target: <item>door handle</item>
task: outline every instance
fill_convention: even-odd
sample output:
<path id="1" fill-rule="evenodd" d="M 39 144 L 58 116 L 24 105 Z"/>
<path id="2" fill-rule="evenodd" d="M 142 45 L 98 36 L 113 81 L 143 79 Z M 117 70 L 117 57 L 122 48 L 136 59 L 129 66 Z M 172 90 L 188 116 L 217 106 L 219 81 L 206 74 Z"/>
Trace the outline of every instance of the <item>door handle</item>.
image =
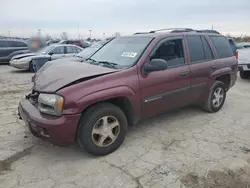
<path id="1" fill-rule="evenodd" d="M 187 76 L 188 72 L 189 71 L 184 71 L 186 72 L 182 72 L 181 71 L 180 76 Z"/>
<path id="2" fill-rule="evenodd" d="M 213 69 L 213 70 L 217 68 L 216 66 L 212 66 L 211 69 Z"/>

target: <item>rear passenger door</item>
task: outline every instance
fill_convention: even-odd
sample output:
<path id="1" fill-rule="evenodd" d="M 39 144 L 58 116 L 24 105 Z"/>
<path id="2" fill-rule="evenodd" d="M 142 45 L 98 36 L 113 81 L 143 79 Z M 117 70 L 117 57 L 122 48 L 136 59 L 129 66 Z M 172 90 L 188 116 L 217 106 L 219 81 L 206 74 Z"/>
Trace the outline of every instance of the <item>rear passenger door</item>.
<path id="1" fill-rule="evenodd" d="M 70 57 L 73 56 L 78 53 L 78 52 L 75 46 L 66 46 L 66 57 Z"/>
<path id="2" fill-rule="evenodd" d="M 211 84 L 210 75 L 216 70 L 215 61 L 215 57 L 206 37 L 197 35 L 187 35 L 186 38 L 187 46 L 189 54 L 189 61 L 191 73 L 190 72 L 191 86 L 191 90 L 192 100 L 195 101 L 199 100 L 202 96 L 203 94 L 208 92 L 207 89 L 209 84 Z"/>

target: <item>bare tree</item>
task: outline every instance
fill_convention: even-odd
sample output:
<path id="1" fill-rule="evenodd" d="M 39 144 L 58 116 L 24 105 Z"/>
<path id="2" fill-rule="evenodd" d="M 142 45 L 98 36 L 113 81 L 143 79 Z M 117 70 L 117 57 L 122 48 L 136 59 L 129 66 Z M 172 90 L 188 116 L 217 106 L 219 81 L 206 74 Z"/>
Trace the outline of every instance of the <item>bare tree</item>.
<path id="1" fill-rule="evenodd" d="M 121 36 L 119 32 L 115 32 L 114 35 L 114 37 L 120 37 Z"/>
<path id="2" fill-rule="evenodd" d="M 68 33 L 66 32 L 62 32 L 61 37 L 62 40 L 67 40 L 68 38 Z"/>

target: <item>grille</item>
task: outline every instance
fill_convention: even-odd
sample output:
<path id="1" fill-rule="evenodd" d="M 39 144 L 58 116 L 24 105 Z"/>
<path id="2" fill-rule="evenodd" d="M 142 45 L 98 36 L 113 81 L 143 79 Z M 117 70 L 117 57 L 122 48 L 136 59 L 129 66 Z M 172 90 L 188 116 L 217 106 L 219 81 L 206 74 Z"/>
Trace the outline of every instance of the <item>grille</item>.
<path id="1" fill-rule="evenodd" d="M 32 104 L 36 106 L 38 105 L 38 102 L 39 92 L 37 92 L 34 90 L 31 91 L 33 92 L 26 96 L 26 97 L 31 103 Z"/>

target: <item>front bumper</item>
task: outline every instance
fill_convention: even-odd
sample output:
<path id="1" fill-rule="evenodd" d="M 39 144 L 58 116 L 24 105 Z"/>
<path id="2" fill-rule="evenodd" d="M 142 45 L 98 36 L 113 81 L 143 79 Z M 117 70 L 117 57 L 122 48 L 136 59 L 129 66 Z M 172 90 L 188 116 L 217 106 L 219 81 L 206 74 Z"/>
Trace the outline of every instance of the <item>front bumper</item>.
<path id="1" fill-rule="evenodd" d="M 250 71 L 250 64 L 238 64 L 238 70 L 241 71 Z"/>
<path id="2" fill-rule="evenodd" d="M 22 61 L 18 60 L 11 60 L 10 62 L 10 66 L 20 69 L 23 69 L 28 70 L 29 68 L 29 62 Z"/>
<path id="3" fill-rule="evenodd" d="M 77 130 L 77 126 L 80 119 L 81 114 L 69 115 L 64 115 L 60 117 L 55 117 L 47 115 L 41 114 L 35 106 L 31 104 L 29 100 L 25 98 L 23 98 L 20 102 L 18 107 L 18 111 L 21 117 L 30 130 L 33 135 L 50 141 L 55 144 L 62 145 L 67 145 L 71 144 L 75 142 L 75 135 Z"/>
<path id="4" fill-rule="evenodd" d="M 237 73 L 234 73 L 230 75 L 230 84 L 229 88 L 233 87 L 235 85 L 237 78 Z"/>

